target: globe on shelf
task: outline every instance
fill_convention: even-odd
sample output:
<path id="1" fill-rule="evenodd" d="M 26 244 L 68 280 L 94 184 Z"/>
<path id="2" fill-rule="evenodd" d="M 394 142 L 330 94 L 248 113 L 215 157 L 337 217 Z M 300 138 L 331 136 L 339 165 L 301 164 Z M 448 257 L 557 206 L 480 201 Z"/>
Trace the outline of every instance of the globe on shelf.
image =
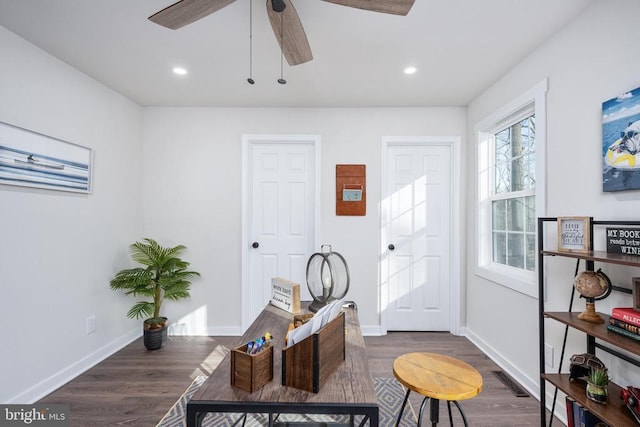
<path id="1" fill-rule="evenodd" d="M 612 289 L 611 282 L 605 273 L 599 269 L 596 271 L 584 271 L 575 277 L 574 286 L 580 295 L 586 299 L 586 309 L 582 313 L 578 315 L 579 319 L 594 323 L 603 323 L 604 319 L 595 311 L 595 301 L 604 299 L 610 294 Z"/>
<path id="2" fill-rule="evenodd" d="M 322 307 L 334 300 L 339 300 L 345 296 L 349 288 L 350 277 L 348 267 L 344 258 L 339 253 L 331 251 L 331 245 L 321 245 L 321 252 L 313 254 L 308 261 L 306 271 L 306 279 L 308 288 L 314 301 L 309 306 L 309 311 L 316 312 Z M 325 247 L 329 248 L 328 252 L 323 251 Z"/>

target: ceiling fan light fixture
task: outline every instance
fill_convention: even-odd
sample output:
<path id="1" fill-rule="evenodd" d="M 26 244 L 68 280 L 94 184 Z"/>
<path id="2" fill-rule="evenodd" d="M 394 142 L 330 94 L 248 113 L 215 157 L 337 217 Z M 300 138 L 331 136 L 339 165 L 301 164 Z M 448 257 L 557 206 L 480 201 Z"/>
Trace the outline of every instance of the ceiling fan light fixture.
<path id="1" fill-rule="evenodd" d="M 413 66 L 408 66 L 403 70 L 404 74 L 408 75 L 412 75 L 416 73 L 417 72 L 417 68 Z"/>
<path id="2" fill-rule="evenodd" d="M 185 68 L 181 67 L 174 67 L 172 70 L 174 74 L 182 76 L 187 74 L 187 70 Z"/>

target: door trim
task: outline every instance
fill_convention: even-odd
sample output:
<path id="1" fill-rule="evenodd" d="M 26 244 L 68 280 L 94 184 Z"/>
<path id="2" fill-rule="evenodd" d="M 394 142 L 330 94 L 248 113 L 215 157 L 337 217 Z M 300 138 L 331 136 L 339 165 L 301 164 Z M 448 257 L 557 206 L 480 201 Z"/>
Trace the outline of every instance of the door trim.
<path id="1" fill-rule="evenodd" d="M 242 303 L 241 310 L 241 328 L 244 333 L 251 323 L 249 302 L 250 282 L 249 262 L 251 249 L 249 239 L 250 225 L 249 221 L 250 203 L 251 164 L 250 160 L 251 146 L 261 144 L 310 144 L 314 146 L 315 166 L 315 195 L 313 208 L 316 215 L 314 224 L 313 247 L 318 247 L 320 227 L 320 164 L 321 142 L 320 135 L 288 135 L 266 134 L 242 134 L 242 220 L 241 243 L 242 272 L 241 299 Z M 300 286 L 307 286 L 301 282 Z"/>
<path id="2" fill-rule="evenodd" d="M 465 306 L 463 287 L 461 283 L 461 270 L 463 253 L 462 249 L 461 216 L 462 202 L 460 197 L 462 176 L 460 164 L 461 160 L 461 137 L 457 136 L 382 136 L 381 187 L 381 198 L 387 194 L 387 159 L 389 146 L 449 146 L 451 150 L 451 243 L 450 247 L 451 273 L 450 281 L 451 285 L 450 296 L 451 307 L 450 314 L 450 325 L 451 333 L 455 335 L 463 335 L 462 324 L 462 316 L 461 307 Z M 382 268 L 379 267 L 379 298 L 380 304 L 379 308 L 382 334 L 387 334 L 387 309 L 389 304 L 388 295 L 388 289 L 382 286 L 386 279 L 382 277 Z M 380 243 L 379 266 L 381 266 L 384 254 L 382 230 L 385 228 L 382 222 L 384 215 L 380 215 Z"/>

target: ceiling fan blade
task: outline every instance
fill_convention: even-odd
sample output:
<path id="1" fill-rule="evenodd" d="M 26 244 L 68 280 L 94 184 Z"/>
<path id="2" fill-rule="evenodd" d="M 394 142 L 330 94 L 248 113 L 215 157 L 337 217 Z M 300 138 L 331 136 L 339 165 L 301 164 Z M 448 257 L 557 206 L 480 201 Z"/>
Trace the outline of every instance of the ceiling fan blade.
<path id="1" fill-rule="evenodd" d="M 307 37 L 298 15 L 294 7 L 289 0 L 282 0 L 285 5 L 285 9 L 281 12 L 274 12 L 272 5 L 272 0 L 267 0 L 267 11 L 271 25 L 277 40 L 289 65 L 298 65 L 312 60 L 313 58 Z"/>
<path id="2" fill-rule="evenodd" d="M 389 14 L 400 15 L 407 15 L 416 0 L 322 0 L 331 3 L 366 10 Z"/>
<path id="3" fill-rule="evenodd" d="M 192 23 L 213 13 L 227 6 L 236 0 L 181 0 L 156 13 L 148 18 L 150 21 L 170 29 L 178 29 Z"/>

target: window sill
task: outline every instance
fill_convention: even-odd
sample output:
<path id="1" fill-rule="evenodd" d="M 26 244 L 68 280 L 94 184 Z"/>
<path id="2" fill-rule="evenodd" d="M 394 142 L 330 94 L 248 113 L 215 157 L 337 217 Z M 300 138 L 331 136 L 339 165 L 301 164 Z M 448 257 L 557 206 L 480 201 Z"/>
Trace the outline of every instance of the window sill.
<path id="1" fill-rule="evenodd" d="M 475 271 L 476 275 L 502 286 L 533 298 L 538 298 L 537 284 L 535 272 L 525 272 L 498 264 L 491 264 L 484 266 L 476 266 Z"/>

